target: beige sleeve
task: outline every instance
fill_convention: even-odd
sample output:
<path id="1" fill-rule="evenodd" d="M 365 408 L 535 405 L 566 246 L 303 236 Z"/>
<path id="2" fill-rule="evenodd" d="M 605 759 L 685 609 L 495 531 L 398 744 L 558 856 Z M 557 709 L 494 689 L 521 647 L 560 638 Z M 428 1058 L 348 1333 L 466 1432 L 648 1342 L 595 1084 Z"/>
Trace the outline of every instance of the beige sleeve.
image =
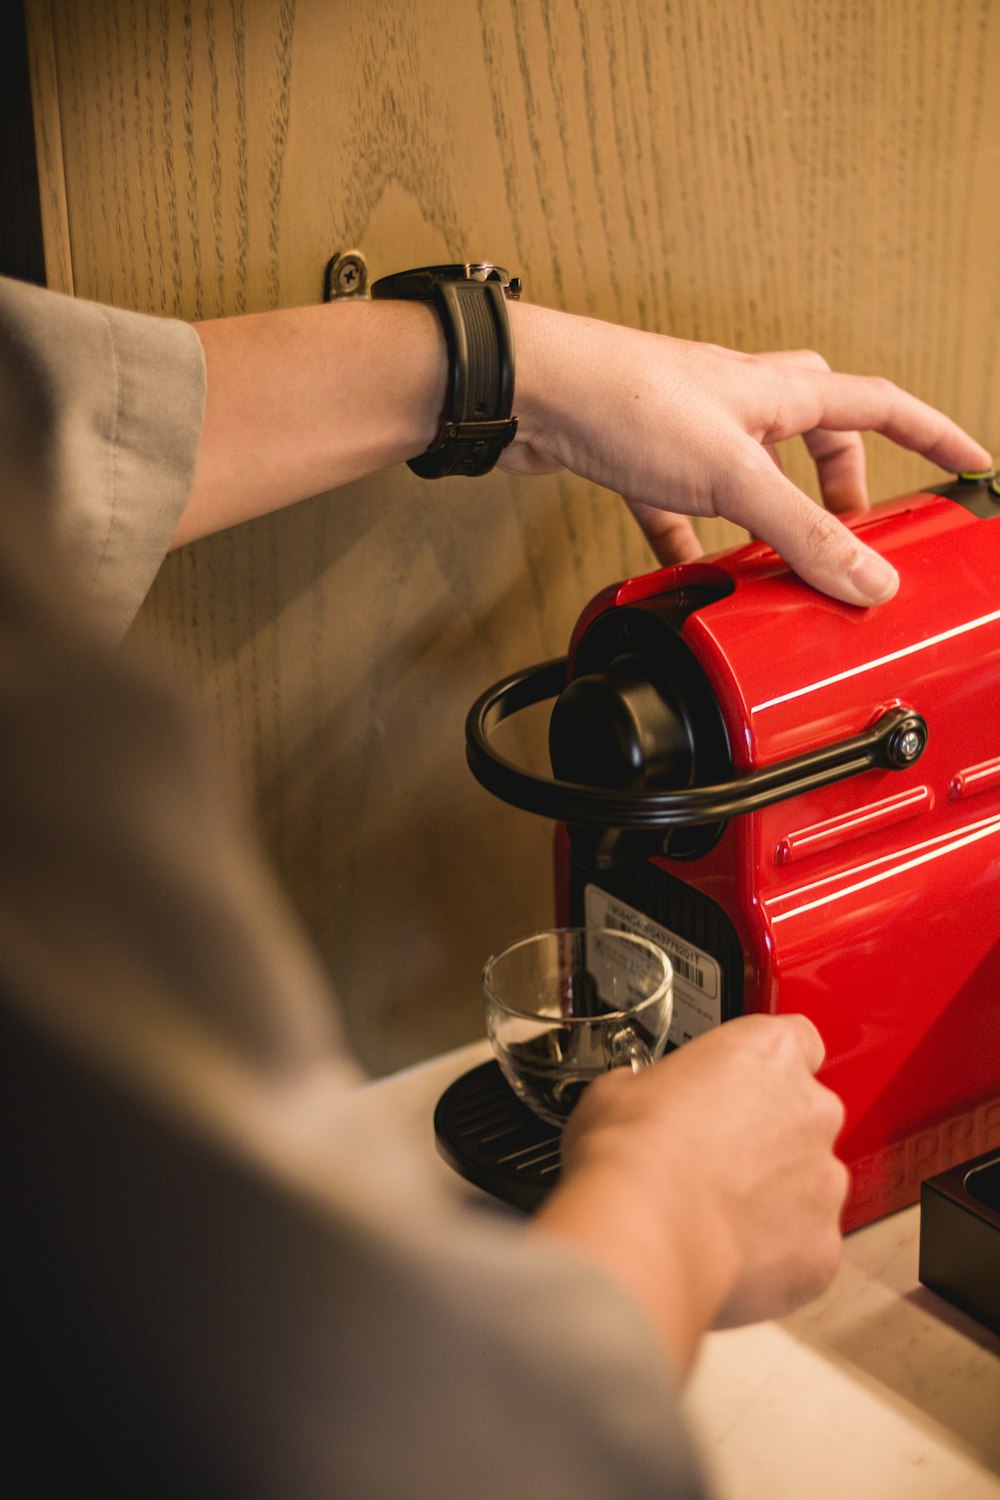
<path id="1" fill-rule="evenodd" d="M 0 278 L 0 384 L 15 383 L 25 446 L 31 448 L 37 499 L 86 590 L 115 637 L 125 632 L 148 590 L 171 541 L 188 494 L 204 411 L 204 363 L 200 341 L 191 326 L 173 320 L 142 316 L 52 293 L 24 284 Z"/>

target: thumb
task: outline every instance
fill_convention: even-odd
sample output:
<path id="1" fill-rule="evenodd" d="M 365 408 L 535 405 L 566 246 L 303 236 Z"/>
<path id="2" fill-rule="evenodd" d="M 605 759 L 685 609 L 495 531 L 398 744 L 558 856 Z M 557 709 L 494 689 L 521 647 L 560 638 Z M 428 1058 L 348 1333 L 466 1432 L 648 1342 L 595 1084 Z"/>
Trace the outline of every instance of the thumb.
<path id="1" fill-rule="evenodd" d="M 857 537 L 833 515 L 811 500 L 771 464 L 759 447 L 752 465 L 743 471 L 741 484 L 720 501 L 717 512 L 744 528 L 770 545 L 802 579 L 830 596 L 854 605 L 865 606 L 887 602 L 897 591 L 899 578 L 893 566 Z"/>

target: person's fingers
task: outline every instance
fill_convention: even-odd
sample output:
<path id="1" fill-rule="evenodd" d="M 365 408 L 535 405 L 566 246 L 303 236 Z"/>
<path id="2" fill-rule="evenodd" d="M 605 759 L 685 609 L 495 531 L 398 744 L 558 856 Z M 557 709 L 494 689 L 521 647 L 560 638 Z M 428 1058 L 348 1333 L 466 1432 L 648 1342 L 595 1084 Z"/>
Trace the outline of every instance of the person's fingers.
<path id="1" fill-rule="evenodd" d="M 830 372 L 831 366 L 822 354 L 811 348 L 767 350 L 757 357 L 772 363 L 802 366 L 809 369 Z"/>
<path id="2" fill-rule="evenodd" d="M 739 1038 L 741 1046 L 770 1049 L 790 1044 L 812 1074 L 817 1073 L 825 1058 L 825 1045 L 815 1024 L 804 1014 L 793 1012 L 777 1015 L 749 1014 L 725 1025 L 720 1031 L 707 1033 L 713 1046 L 718 1046 L 724 1038 L 735 1044 Z M 705 1051 L 705 1045 L 699 1037 L 698 1044 Z M 694 1045 L 688 1042 L 684 1052 Z"/>
<path id="3" fill-rule="evenodd" d="M 865 450 L 861 436 L 857 431 L 837 432 L 819 429 L 802 433 L 804 442 L 816 466 L 821 495 L 826 508 L 838 515 L 868 509 Z M 760 357 L 775 364 L 829 373 L 831 366 L 821 354 L 811 348 L 786 351 L 770 351 Z M 778 463 L 777 455 L 769 448 Z"/>
<path id="4" fill-rule="evenodd" d="M 697 560 L 703 555 L 703 548 L 696 535 L 689 518 L 669 511 L 665 511 L 641 501 L 633 501 L 623 496 L 627 505 L 649 542 L 658 561 L 664 566 Z"/>
<path id="5" fill-rule="evenodd" d="M 789 1013 L 776 1018 L 777 1023 L 783 1026 L 794 1039 L 811 1073 L 816 1074 L 825 1059 L 825 1046 L 818 1030 L 812 1021 L 801 1013 Z"/>
<path id="6" fill-rule="evenodd" d="M 803 435 L 803 440 L 815 463 L 822 497 L 825 507 L 837 515 L 867 510 L 869 504 L 866 477 L 866 462 L 863 442 L 859 432 L 832 432 L 822 428 Z"/>
<path id="7" fill-rule="evenodd" d="M 769 544 L 801 578 L 827 594 L 851 604 L 865 606 L 885 602 L 897 591 L 898 577 L 893 567 L 852 533 L 828 511 L 810 501 L 795 485 L 777 471 L 758 444 L 748 445 L 739 476 L 733 476 L 717 503 L 718 512 Z"/>
<path id="8" fill-rule="evenodd" d="M 761 441 L 774 442 L 819 429 L 842 433 L 876 431 L 903 447 L 917 452 L 946 470 L 957 472 L 989 468 L 992 464 L 991 455 L 947 416 L 882 377 L 844 375 L 791 362 L 782 367 L 784 380 L 770 424 L 761 435 Z"/>

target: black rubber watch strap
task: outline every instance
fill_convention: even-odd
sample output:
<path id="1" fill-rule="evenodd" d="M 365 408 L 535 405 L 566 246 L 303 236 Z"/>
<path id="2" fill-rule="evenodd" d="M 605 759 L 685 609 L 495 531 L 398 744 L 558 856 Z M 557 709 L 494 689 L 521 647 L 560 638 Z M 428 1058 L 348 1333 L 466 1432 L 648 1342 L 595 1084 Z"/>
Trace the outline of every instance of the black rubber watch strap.
<path id="1" fill-rule="evenodd" d="M 443 266 L 402 273 L 374 283 L 372 297 L 432 301 L 440 317 L 448 351 L 448 382 L 442 425 L 433 443 L 425 452 L 409 460 L 409 467 L 421 477 L 478 476 L 490 471 L 516 431 L 517 421 L 511 414 L 514 381 L 513 342 L 506 302 L 507 292 L 516 297 L 521 284 L 510 283 L 504 270 L 490 266 Z"/>

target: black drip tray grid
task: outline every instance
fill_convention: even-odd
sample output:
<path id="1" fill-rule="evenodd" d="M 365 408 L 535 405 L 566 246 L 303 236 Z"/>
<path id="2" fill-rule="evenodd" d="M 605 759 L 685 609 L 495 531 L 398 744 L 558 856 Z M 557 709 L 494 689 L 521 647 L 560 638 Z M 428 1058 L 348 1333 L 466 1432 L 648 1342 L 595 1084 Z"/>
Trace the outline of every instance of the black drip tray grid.
<path id="1" fill-rule="evenodd" d="M 490 1061 L 461 1076 L 442 1095 L 435 1110 L 434 1123 L 438 1151 L 457 1173 L 494 1196 L 528 1213 L 535 1209 L 558 1179 L 561 1163 L 559 1130 L 535 1116 L 512 1092 L 496 1062 Z"/>

